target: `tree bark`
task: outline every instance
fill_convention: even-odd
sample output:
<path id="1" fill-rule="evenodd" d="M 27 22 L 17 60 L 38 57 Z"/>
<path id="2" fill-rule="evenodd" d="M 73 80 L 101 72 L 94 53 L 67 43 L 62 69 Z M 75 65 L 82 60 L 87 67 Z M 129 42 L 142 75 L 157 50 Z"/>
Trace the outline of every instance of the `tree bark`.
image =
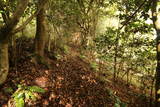
<path id="1" fill-rule="evenodd" d="M 40 4 L 38 9 L 27 19 L 24 21 L 24 23 L 15 29 L 14 30 L 12 33 L 13 34 L 15 34 L 21 31 L 26 28 L 27 25 L 31 22 L 34 17 L 38 15 L 38 14 L 42 7 L 43 9 L 44 5 L 44 3 L 45 5 L 47 1 L 48 3 L 48 0 L 44 0 L 40 2 L 42 4 Z"/>
<path id="2" fill-rule="evenodd" d="M 37 26 L 36 30 L 35 43 L 35 51 L 36 55 L 41 56 L 39 57 L 44 57 L 44 55 L 45 43 L 47 38 L 46 25 L 46 19 L 45 15 L 46 11 L 45 10 L 45 5 L 39 12 L 37 16 L 36 22 Z M 39 4 L 41 3 L 41 0 L 39 0 L 38 6 L 39 8 Z"/>
<path id="3" fill-rule="evenodd" d="M 160 92 L 159 94 L 160 90 L 160 15 L 158 7 L 158 4 L 157 4 L 159 0 L 153 0 L 152 3 L 152 18 L 154 27 L 156 31 L 157 36 L 156 41 L 157 43 L 156 44 L 157 58 L 157 65 L 155 79 L 156 79 L 155 82 L 155 95 L 156 99 L 155 97 L 156 100 L 155 107 L 160 107 Z"/>
<path id="4" fill-rule="evenodd" d="M 18 3 L 17 8 L 15 12 L 8 22 L 4 25 L 5 26 L 0 27 L 0 85 L 4 83 L 6 81 L 9 69 L 9 65 L 8 52 L 8 38 L 12 37 L 11 36 L 11 33 L 12 31 L 15 27 L 19 21 L 20 18 L 23 14 L 28 4 L 29 0 L 20 0 Z"/>
<path id="5" fill-rule="evenodd" d="M 8 41 L 0 41 L 0 84 L 2 84 L 6 81 L 9 69 L 9 65 L 8 54 Z"/>
<path id="6" fill-rule="evenodd" d="M 156 78 L 155 84 L 155 88 L 156 102 L 156 107 L 159 107 L 160 105 L 160 92 L 159 94 L 160 90 L 160 31 L 158 31 L 157 34 L 157 41 L 156 39 L 157 43 L 156 45 L 157 51 L 157 65 L 155 78 Z"/>

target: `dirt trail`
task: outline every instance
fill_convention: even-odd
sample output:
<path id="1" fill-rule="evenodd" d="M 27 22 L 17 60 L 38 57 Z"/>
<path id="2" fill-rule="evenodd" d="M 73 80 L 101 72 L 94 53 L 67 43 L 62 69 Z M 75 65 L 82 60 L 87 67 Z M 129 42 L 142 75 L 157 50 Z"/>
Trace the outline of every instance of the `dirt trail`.
<path id="1" fill-rule="evenodd" d="M 19 63 L 18 72 L 14 69 L 13 68 L 8 77 L 9 77 L 6 84 L 5 85 L 1 87 L 0 100 L 0 105 L 5 105 L 10 97 L 12 95 L 4 92 L 4 89 L 8 87 L 12 87 L 15 91 L 17 89 L 16 85 L 19 84 L 34 85 L 38 85 L 48 91 L 44 94 L 42 96 L 41 94 L 39 99 L 34 103 L 29 106 L 36 107 L 46 106 L 49 107 L 91 107 L 89 106 L 96 107 L 104 107 L 107 105 L 112 105 L 113 101 L 109 98 L 109 96 L 107 92 L 106 85 L 105 83 L 98 80 L 95 76 L 92 70 L 89 66 L 89 64 L 77 56 L 69 56 L 71 57 L 63 56 L 66 57 L 56 61 L 52 61 L 51 65 L 52 69 L 50 70 L 41 67 L 35 68 L 34 64 L 29 60 L 27 58 L 23 63 Z"/>
<path id="2" fill-rule="evenodd" d="M 115 100 L 111 94 L 110 96 L 109 90 L 112 90 L 116 96 L 117 96 L 124 102 L 129 104 L 128 107 L 147 107 L 148 105 L 148 100 L 144 99 L 139 99 L 139 97 L 140 93 L 135 91 L 134 87 L 130 88 L 125 85 L 123 81 L 116 82 L 116 84 L 112 82 L 104 82 L 97 78 L 97 76 L 87 61 L 80 58 L 79 56 L 79 52 L 73 49 L 71 49 L 70 54 L 66 55 L 64 55 L 61 59 L 57 60 L 51 60 L 51 61 L 50 65 L 51 69 L 48 69 L 42 65 L 36 66 L 35 65 L 30 57 L 30 52 L 28 52 L 28 46 L 25 51 L 25 48 L 20 56 L 21 55 L 18 63 L 16 68 L 14 67 L 11 68 L 9 73 L 7 82 L 2 86 L 0 88 L 0 106 L 5 106 L 13 93 L 7 93 L 6 94 L 5 89 L 11 87 L 15 92 L 18 84 L 24 84 L 28 86 L 33 85 L 37 85 L 44 88 L 46 90 L 46 94 L 39 94 L 39 97 L 36 102 L 32 103 L 26 103 L 31 107 L 107 107 L 113 107 L 115 103 Z M 25 43 L 27 42 L 23 42 L 21 43 Z M 26 47 L 22 45 L 24 49 L 24 47 Z M 28 45 L 28 41 L 27 44 L 25 45 Z"/>

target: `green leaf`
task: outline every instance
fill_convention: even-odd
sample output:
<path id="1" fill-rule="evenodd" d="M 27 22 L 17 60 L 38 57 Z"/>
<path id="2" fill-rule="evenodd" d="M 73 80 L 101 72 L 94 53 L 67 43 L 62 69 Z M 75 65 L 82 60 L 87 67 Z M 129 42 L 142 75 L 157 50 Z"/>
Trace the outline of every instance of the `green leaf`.
<path id="1" fill-rule="evenodd" d="M 127 104 L 122 102 L 120 105 L 122 105 L 119 107 L 127 107 Z"/>
<path id="2" fill-rule="evenodd" d="M 25 91 L 25 99 L 30 99 L 29 91 Z"/>
<path id="3" fill-rule="evenodd" d="M 16 107 L 24 107 L 24 99 L 22 98 L 18 98 L 20 99 L 16 99 Z"/>
<path id="4" fill-rule="evenodd" d="M 15 92 L 12 96 L 13 98 L 17 96 L 18 96 L 18 92 Z"/>
<path id="5" fill-rule="evenodd" d="M 92 62 L 91 65 L 92 68 L 96 70 L 98 66 L 98 64 L 94 62 Z"/>
<path id="6" fill-rule="evenodd" d="M 5 11 L 0 10 L 0 13 L 5 13 Z"/>
<path id="7" fill-rule="evenodd" d="M 29 97 L 30 98 L 35 101 L 36 99 L 35 95 L 31 92 L 29 90 L 28 93 L 27 93 Z"/>
<path id="8" fill-rule="evenodd" d="M 33 92 L 45 93 L 45 90 L 37 86 L 29 86 L 28 89 Z"/>
<path id="9" fill-rule="evenodd" d="M 14 94 L 15 99 L 16 98 L 19 99 L 24 97 L 24 93 L 25 92 L 21 91 Z"/>
<path id="10" fill-rule="evenodd" d="M 116 103 L 121 104 L 121 102 L 119 98 L 117 96 L 116 101 Z"/>
<path id="11" fill-rule="evenodd" d="M 23 86 L 19 84 L 18 87 L 18 88 L 22 88 Z"/>
<path id="12" fill-rule="evenodd" d="M 119 107 L 121 106 L 117 103 L 115 103 L 114 107 Z"/>

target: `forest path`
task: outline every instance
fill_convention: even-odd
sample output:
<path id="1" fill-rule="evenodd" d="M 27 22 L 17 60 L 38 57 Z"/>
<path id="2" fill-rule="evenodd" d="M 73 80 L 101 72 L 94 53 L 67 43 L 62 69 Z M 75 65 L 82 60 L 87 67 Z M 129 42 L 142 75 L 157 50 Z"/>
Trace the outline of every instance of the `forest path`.
<path id="1" fill-rule="evenodd" d="M 91 107 L 89 106 L 96 107 L 105 107 L 106 105 L 112 107 L 113 103 L 114 103 L 110 97 L 110 96 L 107 91 L 106 87 L 106 83 L 102 82 L 98 79 L 96 77 L 93 71 L 88 63 L 84 61 L 78 56 L 76 52 L 74 54 L 70 55 L 65 55 L 61 58 L 57 60 L 52 60 L 50 64 L 51 68 L 52 69 L 46 69 L 43 65 L 35 66 L 32 61 L 32 60 L 27 57 L 18 63 L 18 66 L 16 70 L 13 66 L 10 72 L 6 84 L 0 88 L 0 105 L 1 105 L 5 106 L 13 93 L 6 93 L 5 90 L 9 88 L 12 88 L 15 92 L 18 84 L 21 84 L 29 86 L 37 85 L 45 89 L 46 93 L 37 95 L 39 96 L 36 102 L 33 103 L 29 102 L 25 102 L 31 107 L 64 107 Z"/>
<path id="2" fill-rule="evenodd" d="M 69 53 L 69 54 L 65 55 L 61 58 L 57 60 L 52 60 L 50 64 L 51 68 L 52 69 L 48 69 L 43 66 L 44 65 L 35 66 L 32 61 L 32 60 L 27 57 L 28 53 L 29 52 L 24 52 L 26 55 L 25 59 L 24 57 L 25 55 L 20 56 L 22 57 L 18 64 L 17 63 L 18 68 L 11 68 L 10 71 L 7 82 L 0 88 L 0 105 L 1 105 L 5 106 L 13 93 L 13 92 L 9 93 L 5 91 L 8 88 L 12 88 L 15 92 L 18 84 L 23 84 L 28 86 L 37 85 L 45 89 L 47 93 L 43 94 L 39 94 L 39 97 L 35 103 L 25 102 L 31 106 L 29 107 L 86 107 L 113 107 L 116 102 L 116 98 L 113 96 L 118 96 L 120 99 L 122 101 L 129 104 L 128 107 L 146 107 L 148 106 L 146 100 L 142 100 L 137 97 L 141 93 L 137 93 L 134 88 L 128 88 L 124 83 L 124 81 L 118 80 L 120 82 L 112 83 L 114 82 L 101 81 L 97 75 L 91 67 L 89 61 L 88 62 L 82 58 L 80 57 L 80 53 L 75 49 L 71 49 Z"/>
<path id="3" fill-rule="evenodd" d="M 122 102 L 126 103 L 129 107 L 149 107 L 150 105 L 150 101 L 149 97 L 146 97 L 144 93 L 138 89 L 139 88 L 133 85 L 129 85 L 131 86 L 126 85 L 126 81 L 122 80 L 119 77 L 116 82 L 113 82 L 112 78 L 106 76 L 107 81 L 100 81 L 102 80 L 97 78 L 104 78 L 103 75 L 99 75 L 99 73 L 97 74 L 92 68 L 90 64 L 90 61 L 85 58 L 81 58 L 80 56 L 81 56 L 80 52 L 76 49 L 75 48 L 71 48 L 70 53 L 70 55 L 68 55 L 68 61 L 73 61 L 72 63 L 76 64 L 77 67 L 72 67 L 70 68 L 75 68 L 80 67 L 82 71 L 86 71 L 92 73 L 90 74 L 95 76 L 93 77 L 101 83 L 105 83 L 106 84 L 102 86 L 105 90 L 107 87 L 107 94 L 108 92 L 110 96 L 111 94 L 111 97 L 107 97 L 112 100 L 110 104 L 107 106 L 113 106 L 113 103 L 116 103 L 116 98 L 119 98 L 121 101 Z M 112 94 L 109 93 L 112 91 Z M 115 96 L 117 97 L 112 97 Z"/>

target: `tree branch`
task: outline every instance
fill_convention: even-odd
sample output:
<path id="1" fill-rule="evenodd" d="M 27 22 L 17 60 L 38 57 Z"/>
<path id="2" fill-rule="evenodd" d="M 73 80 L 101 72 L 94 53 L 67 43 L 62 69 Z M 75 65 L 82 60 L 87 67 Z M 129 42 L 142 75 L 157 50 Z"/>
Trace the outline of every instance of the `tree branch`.
<path id="1" fill-rule="evenodd" d="M 18 4 L 17 8 L 12 17 L 10 21 L 8 26 L 10 26 L 10 24 L 16 25 L 19 21 L 20 18 L 23 14 L 28 5 L 29 1 L 30 0 L 20 0 L 20 2 Z"/>
<path id="2" fill-rule="evenodd" d="M 2 1 L 0 1 L 0 10 L 4 11 L 2 12 L 1 13 L 2 17 L 5 24 L 7 24 L 9 20 L 9 15 L 7 15 L 7 13 L 5 12 L 7 12 L 4 8 L 6 7 Z"/>
<path id="3" fill-rule="evenodd" d="M 157 18 L 157 8 L 156 10 L 157 4 L 157 0 L 153 0 L 152 3 L 152 9 L 151 7 L 152 14 L 152 18 L 153 24 L 155 29 L 157 30 L 156 22 Z"/>
<path id="4" fill-rule="evenodd" d="M 0 29 L 0 40 L 2 40 L 2 41 L 8 38 L 9 36 L 10 38 L 10 34 L 19 21 L 20 18 L 23 14 L 28 5 L 29 0 L 20 0 L 17 5 L 16 11 L 15 12 L 12 16 L 10 20 L 9 20 L 7 24 L 3 25 Z"/>
<path id="5" fill-rule="evenodd" d="M 130 21 L 139 11 L 145 3 L 147 0 L 143 0 L 145 1 L 139 6 L 137 10 L 135 10 L 135 11 L 132 15 L 127 18 L 129 19 L 125 21 L 125 23 L 118 29 L 120 30 L 126 25 L 130 22 Z"/>
<path id="6" fill-rule="evenodd" d="M 12 34 L 15 34 L 19 32 L 24 29 L 25 29 L 26 26 L 31 22 L 34 17 L 38 15 L 39 11 L 44 7 L 45 3 L 47 3 L 48 0 L 43 0 L 43 1 L 40 5 L 36 12 L 29 17 L 25 22 L 14 30 L 13 29 Z"/>

